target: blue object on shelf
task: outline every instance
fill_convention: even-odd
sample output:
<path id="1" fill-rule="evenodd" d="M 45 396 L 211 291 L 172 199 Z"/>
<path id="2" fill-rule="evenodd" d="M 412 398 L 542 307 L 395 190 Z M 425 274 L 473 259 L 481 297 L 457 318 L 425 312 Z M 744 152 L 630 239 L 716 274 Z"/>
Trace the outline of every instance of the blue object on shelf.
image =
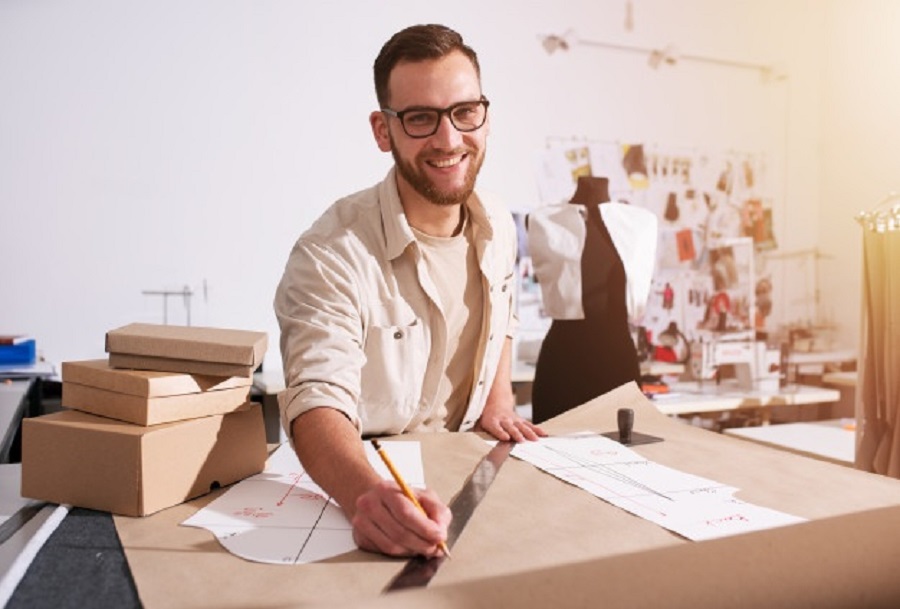
<path id="1" fill-rule="evenodd" d="M 36 344 L 34 339 L 27 339 L 25 340 L 16 342 L 15 344 L 0 344 L 0 364 L 22 364 L 27 365 L 34 364 L 36 360 Z"/>

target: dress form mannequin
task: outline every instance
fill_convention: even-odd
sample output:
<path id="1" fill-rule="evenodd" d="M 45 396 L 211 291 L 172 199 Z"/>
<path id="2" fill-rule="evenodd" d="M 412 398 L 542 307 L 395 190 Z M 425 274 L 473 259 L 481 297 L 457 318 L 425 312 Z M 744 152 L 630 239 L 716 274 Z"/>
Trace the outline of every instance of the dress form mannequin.
<path id="1" fill-rule="evenodd" d="M 584 220 L 587 232 L 581 257 L 581 294 L 571 294 L 572 299 L 580 297 L 584 314 L 582 319 L 553 319 L 538 356 L 532 392 L 533 422 L 540 423 L 630 381 L 640 382 L 640 371 L 636 348 L 629 329 L 626 299 L 626 276 L 624 266 L 601 214 L 600 206 L 610 200 L 607 177 L 579 177 L 576 189 L 569 203 L 583 205 L 586 209 Z M 558 255 L 551 251 L 533 252 L 533 257 Z M 557 278 L 538 276 L 539 283 L 553 281 Z"/>

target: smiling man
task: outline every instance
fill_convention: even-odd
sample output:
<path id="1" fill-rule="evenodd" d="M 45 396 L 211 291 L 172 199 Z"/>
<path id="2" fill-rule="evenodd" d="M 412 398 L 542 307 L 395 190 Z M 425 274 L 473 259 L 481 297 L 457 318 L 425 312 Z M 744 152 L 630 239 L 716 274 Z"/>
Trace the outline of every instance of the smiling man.
<path id="1" fill-rule="evenodd" d="M 485 431 L 500 440 L 534 440 L 544 432 L 516 414 L 510 379 L 516 230 L 508 209 L 475 193 L 475 183 L 485 155 L 490 123 L 476 53 L 451 29 L 438 25 L 416 25 L 396 33 L 382 48 L 373 67 L 378 108 L 368 119 L 379 150 L 391 153 L 396 164 L 380 184 L 337 201 L 298 239 L 289 257 L 273 303 L 280 327 L 286 389 L 279 397 L 282 422 L 307 473 L 340 504 L 352 523 L 355 542 L 363 549 L 394 555 L 438 555 L 451 518 L 449 509 L 431 490 L 415 490 L 425 514 L 421 513 L 393 481 L 382 480 L 367 461 L 361 438 L 417 431 Z"/>

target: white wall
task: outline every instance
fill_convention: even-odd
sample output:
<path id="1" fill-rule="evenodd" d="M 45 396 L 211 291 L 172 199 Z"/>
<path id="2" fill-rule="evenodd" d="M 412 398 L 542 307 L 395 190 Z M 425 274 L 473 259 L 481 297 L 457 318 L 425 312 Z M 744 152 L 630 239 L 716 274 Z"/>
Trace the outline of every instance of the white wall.
<path id="1" fill-rule="evenodd" d="M 862 229 L 853 219 L 858 212 L 872 209 L 892 192 L 900 192 L 900 42 L 900 4 L 894 0 L 835 0 L 829 4 L 826 35 L 827 47 L 822 95 L 825 102 L 822 117 L 821 173 L 822 181 L 820 248 L 827 257 L 823 262 L 822 301 L 838 324 L 848 343 L 855 344 L 858 337 L 859 315 L 861 299 Z"/>
<path id="2" fill-rule="evenodd" d="M 135 2 L 118 0 L 4 0 L 0 5 L 0 257 L 5 269 L 0 285 L 0 332 L 31 332 L 47 359 L 58 361 L 102 356 L 105 331 L 133 321 L 162 322 L 162 301 L 140 294 L 145 289 L 195 289 L 192 323 L 268 331 L 271 343 L 266 367 L 280 366 L 271 298 L 293 240 L 333 200 L 382 178 L 391 159 L 376 150 L 366 118 L 375 105 L 370 66 L 382 43 L 397 29 L 416 22 L 442 22 L 458 29 L 481 56 L 485 94 L 492 100 L 492 135 L 480 185 L 503 196 L 512 207 L 531 207 L 538 200 L 532 158 L 550 135 L 765 152 L 776 180 L 776 232 L 783 249 L 815 248 L 819 238 L 821 106 L 823 36 L 828 5 L 839 18 L 857 3 L 807 0 L 633 0 L 634 29 L 625 30 L 626 0 L 512 1 L 460 0 L 454 3 L 335 1 L 327 2 L 212 0 Z M 580 38 L 649 47 L 676 45 L 683 53 L 778 65 L 791 75 L 786 83 L 765 85 L 754 72 L 687 62 L 654 72 L 643 56 L 576 45 L 567 53 L 546 54 L 539 41 L 542 34 L 561 34 L 572 27 Z M 179 300 L 169 302 L 170 322 L 182 323 L 184 314 Z M 890 2 L 870 0 L 869 19 Z"/>

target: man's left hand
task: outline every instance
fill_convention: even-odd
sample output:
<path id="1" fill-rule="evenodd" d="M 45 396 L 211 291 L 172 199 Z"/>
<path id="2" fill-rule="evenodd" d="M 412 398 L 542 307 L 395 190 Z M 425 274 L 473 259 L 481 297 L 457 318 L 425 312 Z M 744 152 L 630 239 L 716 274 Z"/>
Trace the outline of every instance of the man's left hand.
<path id="1" fill-rule="evenodd" d="M 488 403 L 475 427 L 476 430 L 487 432 L 499 441 L 507 441 L 522 442 L 528 440 L 533 441 L 547 435 L 541 428 L 519 415 L 512 406 Z"/>

